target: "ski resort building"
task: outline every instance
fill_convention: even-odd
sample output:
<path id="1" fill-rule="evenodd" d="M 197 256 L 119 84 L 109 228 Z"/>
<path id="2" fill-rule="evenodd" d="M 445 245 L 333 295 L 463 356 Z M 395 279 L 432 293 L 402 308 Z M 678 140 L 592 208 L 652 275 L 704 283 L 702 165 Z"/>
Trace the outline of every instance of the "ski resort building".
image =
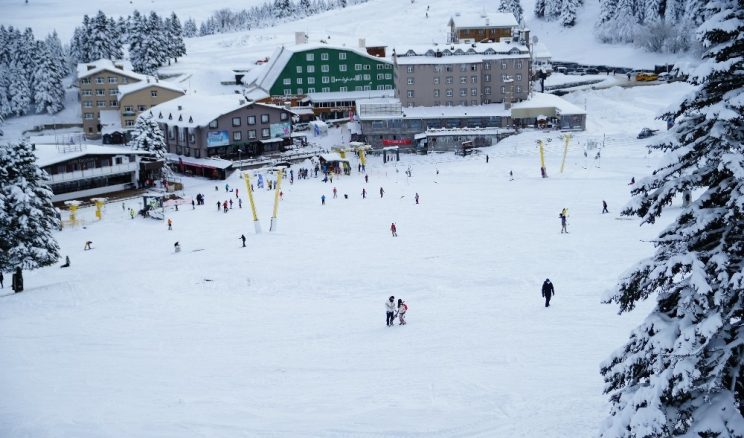
<path id="1" fill-rule="evenodd" d="M 154 106 L 184 94 L 184 90 L 174 84 L 161 81 L 154 77 L 140 74 L 132 71 L 126 62 L 101 59 L 93 62 L 77 64 L 77 79 L 83 126 L 86 137 L 92 139 L 104 136 L 104 143 L 117 143 L 124 138 L 124 132 L 131 128 L 138 114 Z"/>
<path id="2" fill-rule="evenodd" d="M 291 143 L 292 112 L 282 107 L 250 101 L 239 95 L 219 95 L 207 96 L 186 95 L 153 107 L 144 114 L 152 115 L 159 124 L 164 134 L 168 152 L 181 156 L 198 158 L 215 157 L 237 159 L 277 151 L 283 146 Z"/>
<path id="3" fill-rule="evenodd" d="M 450 28 L 450 42 L 455 43 L 492 42 L 497 42 L 511 38 L 518 28 L 518 23 L 512 13 L 489 12 L 461 13 L 457 12 L 450 20 L 448 24 Z"/>
<path id="4" fill-rule="evenodd" d="M 52 201 L 56 202 L 74 199 L 83 200 L 94 196 L 138 188 L 143 181 L 146 169 L 154 164 L 162 166 L 159 162 L 147 161 L 154 156 L 150 152 L 127 149 L 118 147 L 81 144 L 34 144 L 34 151 L 37 157 L 37 165 L 49 174 L 49 184 L 53 193 Z"/>
<path id="5" fill-rule="evenodd" d="M 554 128 L 564 130 L 578 130 L 582 131 L 586 129 L 586 111 L 575 105 L 555 95 L 543 93 L 534 93 L 530 100 L 514 104 L 511 109 L 511 115 L 514 126 L 525 128 Z"/>
<path id="6" fill-rule="evenodd" d="M 522 101 L 528 97 L 530 85 L 530 50 L 526 45 L 514 43 L 489 43 L 453 44 L 441 46 L 420 46 L 396 48 L 393 53 L 397 92 L 403 106 L 474 106 L 493 103 L 508 103 Z"/>
<path id="7" fill-rule="evenodd" d="M 394 86 L 392 63 L 388 60 L 368 53 L 365 47 L 353 48 L 320 44 L 307 44 L 303 33 L 298 35 L 294 46 L 283 46 L 275 51 L 264 68 L 263 72 L 247 85 L 257 87 L 272 96 L 283 96 L 287 98 L 317 93 L 347 92 L 377 90 L 392 90 Z M 381 46 L 373 46 L 373 53 L 381 54 Z M 360 45 L 364 46 L 364 40 L 360 40 Z"/>

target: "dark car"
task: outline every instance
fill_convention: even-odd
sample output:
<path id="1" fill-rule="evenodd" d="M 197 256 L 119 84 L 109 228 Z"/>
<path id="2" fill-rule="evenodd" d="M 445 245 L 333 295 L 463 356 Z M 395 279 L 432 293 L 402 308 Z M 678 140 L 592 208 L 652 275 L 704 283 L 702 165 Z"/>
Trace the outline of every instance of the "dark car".
<path id="1" fill-rule="evenodd" d="M 595 68 L 587 68 L 586 70 L 586 74 L 589 74 L 594 75 L 599 74 L 599 70 Z"/>
<path id="2" fill-rule="evenodd" d="M 640 132 L 637 137 L 639 139 L 644 139 L 652 136 L 659 131 L 657 130 L 653 130 L 649 128 L 643 128 Z"/>

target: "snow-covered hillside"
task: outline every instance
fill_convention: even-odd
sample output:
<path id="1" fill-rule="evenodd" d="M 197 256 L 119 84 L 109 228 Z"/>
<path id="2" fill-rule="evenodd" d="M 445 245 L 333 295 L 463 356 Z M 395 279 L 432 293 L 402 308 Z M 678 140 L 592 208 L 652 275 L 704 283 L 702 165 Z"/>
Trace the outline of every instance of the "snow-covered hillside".
<path id="1" fill-rule="evenodd" d="M 616 220 L 618 211 L 628 198 L 628 180 L 648 173 L 654 161 L 634 137 L 638 128 L 649 125 L 665 103 L 689 92 L 689 85 L 671 84 L 652 88 L 615 89 L 577 93 L 574 103 L 585 104 L 599 121 L 573 137 L 564 174 L 559 173 L 562 143 L 558 133 L 525 133 L 465 159 L 454 155 L 404 156 L 398 165 L 371 158 L 368 185 L 356 171 L 327 185 L 315 178 L 284 185 L 277 232 L 254 235 L 248 207 L 219 213 L 215 203 L 236 196 L 225 192 L 224 183 L 186 178 L 186 197 L 206 193 L 206 205 L 166 213 L 175 223 L 171 232 L 163 222 L 130 218 L 119 203 L 108 204 L 102 221 L 96 222 L 91 208 L 80 212 L 86 226 L 66 229 L 56 235 L 73 265 L 67 269 L 52 267 L 27 273 L 25 293 L 0 297 L 0 436 L 150 437 L 215 436 L 440 436 L 581 437 L 594 435 L 607 410 L 598 365 L 646 313 L 646 307 L 618 318 L 615 307 L 599 304 L 600 297 L 632 263 L 652 251 L 650 240 L 665 223 L 639 228 L 637 220 Z M 392 294 L 409 302 L 408 326 L 385 328 L 383 302 Z M 258 189 L 256 196 L 260 218 L 267 230 L 273 193 Z M 583 148 L 589 139 L 600 140 L 608 134 L 600 163 L 584 157 Z M 539 287 L 547 276 L 554 282 L 557 294 L 549 309 L 544 308 Z M 540 179 L 536 139 L 545 139 L 549 179 Z M 569 235 L 560 235 L 559 210 L 569 208 Z M 245 200 L 243 182 L 236 173 L 226 182 Z M 338 142 L 338 131 L 322 141 L 329 146 Z M 390 222 L 397 223 L 399 238 L 390 237 Z M 600 215 L 602 199 L 608 202 L 611 214 Z M 93 241 L 94 251 L 82 250 L 86 240 Z M 184 247 L 181 253 L 172 252 L 176 240 Z M 247 248 L 241 248 L 240 234 L 247 236 Z M 123 206 L 138 208 L 137 200 Z"/>

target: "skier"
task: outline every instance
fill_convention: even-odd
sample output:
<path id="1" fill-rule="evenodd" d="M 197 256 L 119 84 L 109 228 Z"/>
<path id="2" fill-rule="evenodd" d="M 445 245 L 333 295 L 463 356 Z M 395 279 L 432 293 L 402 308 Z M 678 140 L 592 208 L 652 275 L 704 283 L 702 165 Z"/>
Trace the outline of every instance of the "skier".
<path id="1" fill-rule="evenodd" d="M 415 193 L 415 202 L 418 206 L 419 202 L 419 194 L 417 193 Z"/>
<path id="2" fill-rule="evenodd" d="M 366 189 L 364 188 L 363 187 L 362 194 L 363 199 L 366 199 Z"/>
<path id="3" fill-rule="evenodd" d="M 549 302 L 550 304 L 551 297 L 555 295 L 555 293 L 553 285 L 550 281 L 549 279 L 546 279 L 542 286 L 542 295 L 545 299 L 545 307 L 549 307 Z"/>
<path id="4" fill-rule="evenodd" d="M 337 190 L 335 186 L 333 189 L 333 197 L 334 199 L 337 198 Z"/>
<path id="5" fill-rule="evenodd" d="M 322 195 L 321 197 L 321 201 L 322 205 L 325 205 L 325 199 L 326 199 L 325 195 Z"/>
<path id="6" fill-rule="evenodd" d="M 388 300 L 385 304 L 386 308 L 386 316 L 387 326 L 389 327 L 394 325 L 395 300 L 394 296 L 390 296 Z"/>
<path id="7" fill-rule="evenodd" d="M 22 272 L 20 267 L 16 267 L 15 271 L 12 275 L 12 280 L 11 287 L 14 292 L 18 293 L 23 291 L 23 279 Z"/>
<path id="8" fill-rule="evenodd" d="M 192 206 L 192 210 L 195 210 L 195 201 L 193 198 L 191 202 Z"/>
<path id="9" fill-rule="evenodd" d="M 229 199 L 229 208 L 232 209 L 233 207 L 233 203 L 232 199 Z"/>
<path id="10" fill-rule="evenodd" d="M 510 176 L 510 181 L 513 181 L 514 179 L 513 175 L 513 171 L 510 170 L 509 174 Z"/>
<path id="11" fill-rule="evenodd" d="M 369 175 L 365 174 L 365 183 L 368 183 L 368 176 Z"/>
<path id="12" fill-rule="evenodd" d="M 630 183 L 627 185 L 633 185 L 635 184 L 635 180 L 634 177 L 632 177 Z"/>
<path id="13" fill-rule="evenodd" d="M 168 226 L 168 230 L 172 230 L 172 219 L 170 218 L 168 218 L 167 222 Z"/>
<path id="14" fill-rule="evenodd" d="M 383 188 L 381 186 L 380 188 L 380 197 L 383 198 L 384 192 Z"/>
<path id="15" fill-rule="evenodd" d="M 603 207 L 602 214 L 609 213 L 608 208 L 607 210 L 607 205 L 606 201 L 603 200 L 602 203 L 603 203 Z"/>
<path id="16" fill-rule="evenodd" d="M 181 248 L 179 243 L 177 240 L 174 245 L 174 249 L 175 253 L 179 253 L 181 250 Z"/>
<path id="17" fill-rule="evenodd" d="M 92 250 L 92 241 L 86 241 L 85 243 L 84 250 Z"/>
<path id="18" fill-rule="evenodd" d="M 241 241 L 242 239 L 242 247 L 246 247 L 246 237 L 243 235 L 241 235 L 240 238 Z"/>
<path id="19" fill-rule="evenodd" d="M 490 155 L 486 154 L 486 161 L 487 165 L 489 161 L 489 156 Z"/>
<path id="20" fill-rule="evenodd" d="M 228 213 L 228 203 L 229 202 L 225 201 L 223 203 L 223 211 L 224 213 Z"/>
<path id="21" fill-rule="evenodd" d="M 242 198 L 239 198 L 238 201 L 239 208 L 242 208 Z"/>
<path id="22" fill-rule="evenodd" d="M 70 266 L 70 260 L 69 256 L 66 256 L 65 259 L 65 264 L 61 265 L 61 268 L 65 268 Z"/>
<path id="23" fill-rule="evenodd" d="M 235 198 L 239 198 L 239 189 L 236 188 L 235 191 Z"/>
<path id="24" fill-rule="evenodd" d="M 220 210 L 221 204 L 218 200 L 217 202 L 217 207 L 219 213 Z"/>
<path id="25" fill-rule="evenodd" d="M 225 186 L 225 191 L 228 192 L 229 190 L 229 184 L 226 183 Z"/>
<path id="26" fill-rule="evenodd" d="M 399 321 L 399 325 L 405 325 L 406 323 L 405 319 L 405 315 L 408 309 L 407 305 L 402 299 L 398 299 L 398 311 L 397 313 Z"/>
<path id="27" fill-rule="evenodd" d="M 391 232 L 393 237 L 397 237 L 397 228 L 395 223 L 393 222 L 390 227 Z"/>
<path id="28" fill-rule="evenodd" d="M 568 233 L 567 228 L 567 209 L 565 208 L 559 213 L 559 217 L 561 220 L 561 233 Z"/>
<path id="29" fill-rule="evenodd" d="M 131 208 L 129 210 L 131 219 L 134 219 L 135 217 L 135 210 Z"/>

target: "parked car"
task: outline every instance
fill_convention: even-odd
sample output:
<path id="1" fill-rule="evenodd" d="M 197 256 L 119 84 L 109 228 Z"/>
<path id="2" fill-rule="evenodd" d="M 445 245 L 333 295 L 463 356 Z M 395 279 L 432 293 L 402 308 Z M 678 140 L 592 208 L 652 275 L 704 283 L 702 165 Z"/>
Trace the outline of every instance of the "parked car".
<path id="1" fill-rule="evenodd" d="M 550 95 L 551 94 L 558 96 L 563 96 L 569 93 L 568 91 L 558 89 L 558 90 L 551 91 Z"/>
<path id="2" fill-rule="evenodd" d="M 302 131 L 309 130 L 309 124 L 307 123 L 298 123 L 293 125 L 294 131 Z"/>
<path id="3" fill-rule="evenodd" d="M 641 72 L 635 75 L 637 76 L 635 77 L 636 81 L 655 81 L 659 78 L 658 77 L 655 73 L 645 72 Z"/>
<path id="4" fill-rule="evenodd" d="M 556 68 L 556 72 L 559 73 L 566 74 L 568 70 L 567 67 L 561 66 Z"/>
<path id="5" fill-rule="evenodd" d="M 653 130 L 649 128 L 643 128 L 640 132 L 637 137 L 639 139 L 644 139 L 653 136 L 659 130 Z"/>
<path id="6" fill-rule="evenodd" d="M 599 70 L 595 68 L 588 68 L 585 70 L 586 74 L 590 74 L 593 75 L 599 74 Z"/>
<path id="7" fill-rule="evenodd" d="M 660 73 L 658 76 L 657 80 L 666 82 L 667 81 L 670 79 L 670 74 L 668 73 Z"/>

